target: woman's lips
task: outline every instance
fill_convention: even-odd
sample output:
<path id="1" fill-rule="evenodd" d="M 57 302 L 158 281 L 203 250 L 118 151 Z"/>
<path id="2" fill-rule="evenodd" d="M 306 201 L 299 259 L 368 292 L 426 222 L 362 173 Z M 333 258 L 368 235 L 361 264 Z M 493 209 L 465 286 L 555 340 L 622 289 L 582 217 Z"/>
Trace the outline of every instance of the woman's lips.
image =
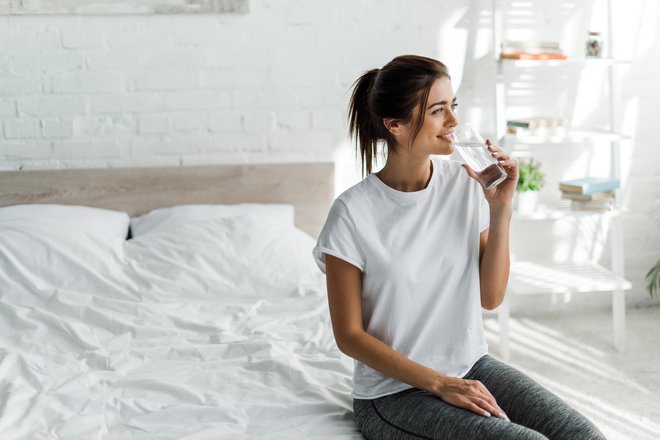
<path id="1" fill-rule="evenodd" d="M 453 133 L 448 133 L 443 135 L 437 136 L 440 138 L 449 142 L 452 142 L 453 140 Z"/>

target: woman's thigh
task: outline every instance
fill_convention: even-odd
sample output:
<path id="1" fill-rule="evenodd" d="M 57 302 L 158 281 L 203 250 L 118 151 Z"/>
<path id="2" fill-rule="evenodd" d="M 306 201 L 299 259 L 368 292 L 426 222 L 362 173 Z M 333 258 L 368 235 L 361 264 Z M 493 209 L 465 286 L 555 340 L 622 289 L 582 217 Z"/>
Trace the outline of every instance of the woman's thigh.
<path id="1" fill-rule="evenodd" d="M 448 439 L 455 440 L 502 440 L 506 439 L 519 440 L 541 440 L 547 438 L 541 434 L 525 427 L 493 416 L 489 418 L 474 413 L 468 410 L 449 405 L 430 393 L 417 388 L 412 388 L 398 393 L 370 400 L 354 399 L 355 420 L 362 435 L 368 440 Z"/>
<path id="2" fill-rule="evenodd" d="M 541 433 L 551 439 L 574 440 L 602 440 L 606 437 L 599 431 L 593 423 L 554 394 L 520 371 L 488 355 L 484 355 L 464 377 L 464 379 L 477 380 L 483 383 L 495 398 L 498 404 L 514 423 L 527 427 Z"/>

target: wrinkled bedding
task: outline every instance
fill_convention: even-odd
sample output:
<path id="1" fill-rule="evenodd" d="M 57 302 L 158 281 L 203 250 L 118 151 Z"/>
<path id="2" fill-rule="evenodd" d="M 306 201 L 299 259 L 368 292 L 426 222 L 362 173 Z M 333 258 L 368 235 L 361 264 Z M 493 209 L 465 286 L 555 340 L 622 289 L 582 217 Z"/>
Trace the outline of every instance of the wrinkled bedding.
<path id="1" fill-rule="evenodd" d="M 174 226 L 125 241 L 101 239 L 77 231 L 49 228 L 33 234 L 11 229 L 0 236 L 0 437 L 4 439 L 228 439 L 256 438 L 279 439 L 315 438 L 361 439 L 354 425 L 351 400 L 352 360 L 338 351 L 331 331 L 324 277 L 312 260 L 313 239 L 297 228 L 270 227 L 254 218 L 237 217 Z"/>

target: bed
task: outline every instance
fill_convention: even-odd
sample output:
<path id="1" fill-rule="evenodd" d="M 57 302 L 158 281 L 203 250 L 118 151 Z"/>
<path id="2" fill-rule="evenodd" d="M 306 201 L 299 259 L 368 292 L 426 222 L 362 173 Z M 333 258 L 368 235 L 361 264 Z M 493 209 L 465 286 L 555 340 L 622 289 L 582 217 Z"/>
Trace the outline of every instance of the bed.
<path id="1" fill-rule="evenodd" d="M 331 332 L 324 278 L 310 254 L 333 199 L 334 169 L 332 163 L 288 163 L 160 168 L 156 167 L 92 170 L 0 171 L 0 439 L 281 439 L 310 438 L 361 439 L 354 424 L 350 394 L 353 362 L 338 350 Z"/>

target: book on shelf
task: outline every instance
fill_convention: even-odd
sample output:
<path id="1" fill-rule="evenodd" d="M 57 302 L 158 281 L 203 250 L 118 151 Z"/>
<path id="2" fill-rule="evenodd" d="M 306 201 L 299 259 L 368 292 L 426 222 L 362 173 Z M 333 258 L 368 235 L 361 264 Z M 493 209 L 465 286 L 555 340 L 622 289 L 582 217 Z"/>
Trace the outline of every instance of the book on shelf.
<path id="1" fill-rule="evenodd" d="M 506 122 L 508 127 L 512 127 L 523 128 L 533 130 L 538 128 L 547 127 L 553 128 L 558 127 L 564 127 L 568 125 L 568 121 L 567 118 L 561 117 L 533 117 L 529 118 L 510 119 Z"/>
<path id="2" fill-rule="evenodd" d="M 510 52 L 504 52 L 500 53 L 500 59 L 525 60 L 566 60 L 567 56 L 563 54 L 559 54 L 543 52 L 536 53 L 516 51 Z"/>
<path id="3" fill-rule="evenodd" d="M 559 182 L 559 189 L 566 192 L 587 195 L 599 192 L 611 191 L 619 187 L 620 183 L 618 179 L 597 177 L 584 177 L 579 179 L 569 180 Z"/>
<path id="4" fill-rule="evenodd" d="M 587 202 L 594 201 L 606 201 L 614 199 L 614 192 L 610 191 L 605 191 L 588 194 L 583 194 L 574 192 L 562 191 L 561 197 L 565 199 L 577 201 Z"/>
<path id="5" fill-rule="evenodd" d="M 586 211 L 594 211 L 603 212 L 611 210 L 614 208 L 614 199 L 610 200 L 585 201 L 575 200 L 571 200 L 571 208 L 575 210 Z"/>
<path id="6" fill-rule="evenodd" d="M 502 42 L 500 50 L 500 59 L 527 60 L 563 60 L 567 59 L 558 42 L 552 41 L 550 42 L 520 41 L 509 40 Z"/>
<path id="7" fill-rule="evenodd" d="M 508 134 L 519 136 L 563 136 L 567 135 L 568 118 L 560 117 L 533 117 L 529 118 L 508 119 L 506 123 L 506 130 Z"/>

